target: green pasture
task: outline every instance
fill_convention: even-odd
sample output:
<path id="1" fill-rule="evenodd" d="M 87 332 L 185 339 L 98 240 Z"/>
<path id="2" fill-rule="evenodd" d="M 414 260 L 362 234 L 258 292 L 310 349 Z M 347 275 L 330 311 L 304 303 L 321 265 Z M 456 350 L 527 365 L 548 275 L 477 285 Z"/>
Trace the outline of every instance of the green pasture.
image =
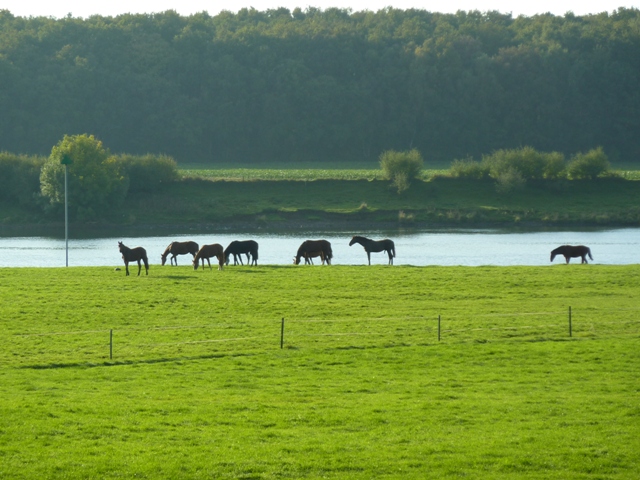
<path id="1" fill-rule="evenodd" d="M 0 269 L 0 478 L 252 478 L 419 478 L 635 479 L 640 471 L 640 288 L 640 266 L 558 265 L 543 267 L 230 266 L 221 271 L 152 265 L 149 276 L 128 276 L 112 268 Z"/>
<path id="2" fill-rule="evenodd" d="M 386 180 L 331 180 L 297 181 L 293 180 L 271 181 L 267 180 L 235 181 L 188 179 L 168 186 L 161 191 L 133 197 L 123 209 L 115 211 L 116 220 L 136 224 L 183 224 L 206 223 L 224 226 L 238 221 L 265 228 L 276 228 L 297 223 L 307 225 L 320 220 L 338 225 L 355 223 L 374 225 L 384 222 L 388 224 L 419 225 L 447 224 L 462 225 L 487 225 L 494 224 L 517 225 L 522 223 L 553 224 L 637 225 L 640 220 L 640 183 L 614 179 L 585 182 L 531 182 L 521 191 L 508 195 L 498 194 L 493 181 L 478 181 L 438 177 L 429 181 L 415 180 L 407 191 L 400 195 Z"/>

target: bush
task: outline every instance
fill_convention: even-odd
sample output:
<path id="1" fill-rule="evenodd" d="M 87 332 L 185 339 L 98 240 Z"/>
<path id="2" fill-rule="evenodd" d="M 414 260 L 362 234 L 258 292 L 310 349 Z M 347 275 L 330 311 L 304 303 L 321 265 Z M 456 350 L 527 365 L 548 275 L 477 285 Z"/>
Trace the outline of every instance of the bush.
<path id="1" fill-rule="evenodd" d="M 36 198 L 40 190 L 40 170 L 46 159 L 41 157 L 11 154 L 7 152 L 0 152 L 0 199 L 10 203 L 25 206 L 33 206 L 37 205 Z"/>
<path id="2" fill-rule="evenodd" d="M 489 169 L 486 165 L 469 158 L 461 160 L 457 159 L 453 161 L 450 170 L 450 172 L 453 177 L 460 178 L 481 179 L 489 176 Z"/>
<path id="3" fill-rule="evenodd" d="M 593 149 L 586 153 L 579 153 L 573 156 L 568 166 L 568 170 L 569 176 L 573 179 L 592 179 L 610 171 L 610 164 L 607 157 L 601 146 L 596 149 Z"/>
<path id="4" fill-rule="evenodd" d="M 489 170 L 491 177 L 496 179 L 505 174 L 509 175 L 510 170 L 517 171 L 524 180 L 535 179 L 552 179 L 559 178 L 563 175 L 564 169 L 564 156 L 560 153 L 555 152 L 549 153 L 538 152 L 531 147 L 524 147 L 519 149 L 505 150 L 499 150 L 487 156 L 483 156 L 482 164 Z"/>
<path id="5" fill-rule="evenodd" d="M 401 193 L 409 188 L 411 180 L 417 177 L 421 172 L 423 168 L 423 160 L 421 154 L 416 148 L 410 151 L 400 152 L 391 150 L 383 152 L 380 156 L 380 166 L 386 179 L 391 180 L 392 184 L 398 189 L 398 193 Z"/>
<path id="6" fill-rule="evenodd" d="M 129 192 L 150 192 L 155 191 L 162 185 L 177 180 L 179 175 L 176 162 L 173 158 L 163 155 L 156 156 L 148 154 L 143 156 L 125 155 L 121 155 L 114 157 L 114 161 L 118 164 L 119 168 L 129 178 Z"/>
<path id="7" fill-rule="evenodd" d="M 500 194 L 507 195 L 521 189 L 525 186 L 526 182 L 521 173 L 517 169 L 514 168 L 508 169 L 499 173 L 496 179 L 496 191 Z"/>

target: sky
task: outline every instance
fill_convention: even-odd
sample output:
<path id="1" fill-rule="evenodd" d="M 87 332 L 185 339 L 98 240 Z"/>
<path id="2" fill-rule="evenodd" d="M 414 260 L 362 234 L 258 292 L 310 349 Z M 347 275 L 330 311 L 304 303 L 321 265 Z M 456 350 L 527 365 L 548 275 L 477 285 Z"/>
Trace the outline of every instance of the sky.
<path id="1" fill-rule="evenodd" d="M 498 11 L 511 14 L 515 17 L 520 15 L 531 16 L 536 14 L 549 12 L 556 15 L 564 15 L 568 10 L 577 15 L 584 15 L 592 13 L 611 12 L 619 7 L 640 8 L 640 0 L 229 0 L 225 1 L 213 0 L 72 0 L 0 0 L 0 10 L 9 10 L 14 16 L 31 17 L 41 16 L 59 18 L 67 16 L 86 18 L 92 15 L 115 16 L 125 13 L 153 13 L 174 10 L 179 14 L 185 16 L 204 11 L 214 16 L 223 10 L 235 12 L 243 8 L 254 8 L 261 11 L 281 7 L 292 9 L 299 7 L 303 10 L 309 6 L 324 9 L 333 7 L 349 8 L 353 11 L 371 10 L 376 11 L 389 6 L 402 9 L 416 8 L 434 12 L 451 13 L 461 10 Z"/>

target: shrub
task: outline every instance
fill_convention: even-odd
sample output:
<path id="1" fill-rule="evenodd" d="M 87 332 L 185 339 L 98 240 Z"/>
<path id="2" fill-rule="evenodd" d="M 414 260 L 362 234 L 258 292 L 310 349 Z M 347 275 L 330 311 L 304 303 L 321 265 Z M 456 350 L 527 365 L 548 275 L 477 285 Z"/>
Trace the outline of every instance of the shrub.
<path id="1" fill-rule="evenodd" d="M 568 170 L 569 176 L 573 179 L 592 179 L 610 171 L 610 164 L 607 157 L 601 146 L 596 149 L 593 149 L 586 153 L 579 153 L 573 156 L 568 166 Z"/>
<path id="2" fill-rule="evenodd" d="M 30 156 L 13 154 L 6 152 L 0 152 L 0 198 L 10 203 L 26 206 L 36 206 L 36 198 L 40 190 L 40 171 L 46 159 L 42 157 Z"/>
<path id="3" fill-rule="evenodd" d="M 487 156 L 483 156 L 482 164 L 489 170 L 491 177 L 496 179 L 502 175 L 507 174 L 511 170 L 517 171 L 525 181 L 531 179 L 540 179 L 545 178 L 549 179 L 558 178 L 563 175 L 564 169 L 564 156 L 560 153 L 554 152 L 550 153 L 538 152 L 531 147 L 524 147 L 519 149 L 503 150 L 498 150 Z"/>
<path id="4" fill-rule="evenodd" d="M 178 171 L 176 161 L 171 157 L 164 155 L 156 155 L 148 154 L 143 156 L 125 155 L 120 155 L 112 158 L 118 164 L 119 168 L 129 178 L 129 192 L 149 192 L 157 190 L 162 185 L 174 181 L 178 179 Z"/>
<path id="5" fill-rule="evenodd" d="M 450 170 L 450 172 L 453 177 L 460 178 L 481 179 L 489 176 L 489 168 L 485 165 L 470 158 L 459 160 L 457 159 L 453 161 Z"/>
<path id="6" fill-rule="evenodd" d="M 410 151 L 400 152 L 391 150 L 383 152 L 380 156 L 380 164 L 384 177 L 390 181 L 398 189 L 398 193 L 401 193 L 409 188 L 411 180 L 417 177 L 421 172 L 423 168 L 423 160 L 421 154 L 416 148 Z"/>
<path id="7" fill-rule="evenodd" d="M 508 195 L 523 188 L 526 183 L 526 181 L 520 172 L 515 167 L 504 171 L 500 172 L 496 178 L 496 191 L 500 194 Z"/>

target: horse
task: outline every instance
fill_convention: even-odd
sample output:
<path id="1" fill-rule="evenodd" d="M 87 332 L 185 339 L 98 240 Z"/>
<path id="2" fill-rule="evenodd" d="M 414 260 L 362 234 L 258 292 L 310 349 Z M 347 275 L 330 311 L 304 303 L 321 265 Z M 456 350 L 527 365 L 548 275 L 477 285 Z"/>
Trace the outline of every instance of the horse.
<path id="1" fill-rule="evenodd" d="M 577 246 L 567 245 L 563 245 L 551 251 L 550 261 L 553 262 L 556 255 L 564 255 L 567 265 L 571 258 L 581 257 L 581 264 L 589 263 L 586 259 L 587 254 L 592 261 L 593 258 L 589 247 L 582 245 Z"/>
<path id="2" fill-rule="evenodd" d="M 222 270 L 224 263 L 224 253 L 222 245 L 215 243 L 217 244 L 204 245 L 201 247 L 194 257 L 193 262 L 194 270 L 198 270 L 200 260 L 204 271 L 204 261 L 206 260 L 211 270 L 210 258 L 215 256 L 218 260 L 219 267 L 218 270 Z"/>
<path id="3" fill-rule="evenodd" d="M 149 265 L 146 250 L 142 247 L 138 247 L 132 248 L 126 247 L 123 243 L 119 241 L 118 246 L 125 264 L 126 270 L 126 276 L 129 276 L 129 271 L 128 266 L 129 262 L 135 262 L 137 261 L 139 269 L 138 272 L 138 276 L 140 276 L 141 270 L 141 259 L 145 265 L 146 275 L 148 275 Z"/>
<path id="4" fill-rule="evenodd" d="M 162 262 L 162 266 L 165 265 L 167 256 L 171 253 L 171 257 L 170 261 L 172 266 L 174 261 L 177 267 L 177 255 L 187 254 L 189 253 L 195 256 L 199 249 L 199 245 L 193 241 L 179 242 L 175 241 L 170 243 L 165 250 L 161 255 Z"/>
<path id="5" fill-rule="evenodd" d="M 314 265 L 312 257 L 320 257 L 324 265 L 325 257 L 324 252 L 322 251 L 316 251 L 314 252 L 307 252 L 303 255 L 305 260 L 305 264 L 307 264 Z M 300 260 L 296 260 L 296 258 L 295 257 L 293 261 L 295 265 L 299 264 Z M 298 263 L 295 262 L 297 261 Z"/>
<path id="6" fill-rule="evenodd" d="M 234 265 L 237 265 L 237 260 L 239 259 L 241 265 L 244 265 L 242 259 L 242 254 L 246 254 L 248 265 L 257 265 L 258 255 L 258 250 L 259 246 L 257 242 L 253 240 L 247 240 L 245 241 L 232 241 L 224 251 L 225 264 L 228 266 L 230 255 L 233 255 L 234 259 Z"/>
<path id="7" fill-rule="evenodd" d="M 294 264 L 299 265 L 301 257 L 305 257 L 305 264 L 311 263 L 313 262 L 309 259 L 314 256 L 320 256 L 323 266 L 325 262 L 329 265 L 331 265 L 331 260 L 333 257 L 331 245 L 327 240 L 307 240 L 301 244 L 294 259 Z"/>
<path id="8" fill-rule="evenodd" d="M 357 243 L 363 246 L 367 254 L 368 260 L 368 264 L 371 265 L 370 260 L 370 252 L 375 252 L 373 253 L 385 251 L 388 255 L 389 265 L 393 265 L 393 259 L 396 255 L 394 241 L 387 239 L 377 241 L 361 236 L 353 236 L 349 244 L 351 246 L 356 243 Z"/>

